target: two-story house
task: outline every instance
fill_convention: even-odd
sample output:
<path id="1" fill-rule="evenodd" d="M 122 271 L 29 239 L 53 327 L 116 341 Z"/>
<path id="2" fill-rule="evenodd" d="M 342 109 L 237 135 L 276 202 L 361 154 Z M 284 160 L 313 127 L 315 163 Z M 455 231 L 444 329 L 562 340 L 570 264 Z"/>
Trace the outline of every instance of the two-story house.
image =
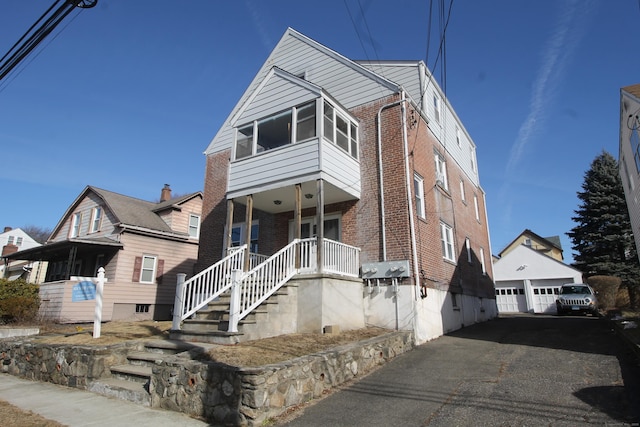
<path id="1" fill-rule="evenodd" d="M 102 320 L 142 320 L 147 319 L 166 320 L 171 318 L 178 273 L 193 274 L 197 257 L 202 209 L 202 193 L 198 192 L 171 198 L 171 188 L 165 184 L 159 202 L 149 202 L 91 186 L 87 186 L 69 207 L 56 226 L 46 244 L 9 255 L 12 259 L 47 260 L 46 281 L 40 285 L 40 317 L 61 322 L 89 322 L 94 320 L 97 271 L 100 267 L 104 267 L 106 280 L 103 297 Z"/>
<path id="2" fill-rule="evenodd" d="M 484 190 L 480 186 L 475 144 L 422 60 L 355 62 L 292 29 L 288 28 L 207 148 L 202 231 L 197 268 L 203 273 L 188 283 L 183 320 L 230 286 L 207 282 L 202 275 L 225 277 L 212 266 L 240 253 L 241 260 L 230 261 L 246 273 L 239 278 L 244 290 L 238 313 L 261 302 L 255 299 L 245 303 L 245 293 L 274 292 L 276 282 L 296 282 L 297 305 L 280 324 L 279 332 L 320 332 L 333 325 L 348 329 L 366 325 L 415 330 L 419 342 L 496 315 Z M 205 300 L 189 290 L 196 283 L 202 288 L 204 282 L 214 290 Z"/>
<path id="3" fill-rule="evenodd" d="M 31 283 L 41 283 L 44 279 L 44 271 L 46 271 L 46 263 L 35 262 L 27 260 L 12 260 L 11 262 L 7 256 L 18 251 L 40 246 L 40 244 L 21 228 L 13 228 L 5 226 L 3 231 L 0 235 L 0 247 L 1 251 L 0 258 L 0 278 L 5 278 L 10 280 L 23 279 Z"/>

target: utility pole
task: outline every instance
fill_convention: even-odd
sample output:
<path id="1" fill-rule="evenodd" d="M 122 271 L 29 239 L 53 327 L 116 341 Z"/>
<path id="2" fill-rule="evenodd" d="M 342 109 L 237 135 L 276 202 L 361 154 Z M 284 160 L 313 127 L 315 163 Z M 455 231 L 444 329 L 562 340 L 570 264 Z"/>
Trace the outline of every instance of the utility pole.
<path id="1" fill-rule="evenodd" d="M 6 76 L 37 46 L 65 19 L 73 9 L 77 7 L 84 9 L 91 8 L 96 5 L 98 0 L 56 0 L 47 10 L 27 31 L 0 60 L 0 81 Z"/>

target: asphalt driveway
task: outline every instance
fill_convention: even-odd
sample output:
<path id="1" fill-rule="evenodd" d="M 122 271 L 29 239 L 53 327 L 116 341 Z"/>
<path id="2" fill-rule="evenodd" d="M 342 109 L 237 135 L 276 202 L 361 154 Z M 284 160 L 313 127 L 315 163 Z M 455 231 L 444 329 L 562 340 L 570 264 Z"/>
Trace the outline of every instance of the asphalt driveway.
<path id="1" fill-rule="evenodd" d="M 283 425 L 292 426 L 468 426 L 472 425 L 503 426 L 545 425 L 551 426 L 602 425 L 626 425 L 640 421 L 640 371 L 637 361 L 612 330 L 608 321 L 594 317 L 563 317 L 532 315 L 515 315 L 472 326 L 429 342 L 398 358 L 352 385 L 298 411 L 299 416 Z"/>

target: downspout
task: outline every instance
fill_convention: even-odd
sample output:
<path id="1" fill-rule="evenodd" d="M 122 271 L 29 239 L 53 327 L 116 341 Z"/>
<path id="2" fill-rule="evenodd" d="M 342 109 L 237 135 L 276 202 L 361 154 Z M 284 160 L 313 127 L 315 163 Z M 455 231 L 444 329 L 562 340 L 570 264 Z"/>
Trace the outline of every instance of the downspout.
<path id="1" fill-rule="evenodd" d="M 402 119 L 404 160 L 405 166 L 405 173 L 407 197 L 409 213 L 411 244 L 412 256 L 413 260 L 414 278 L 415 283 L 414 290 L 414 301 L 417 301 L 420 297 L 419 293 L 420 285 L 421 286 L 417 253 L 417 248 L 414 217 L 413 200 L 411 192 L 411 182 L 409 158 L 408 138 L 407 134 L 406 115 L 406 99 L 404 89 L 402 92 Z"/>
<path id="2" fill-rule="evenodd" d="M 415 275 L 415 300 L 419 299 L 420 279 L 417 257 L 417 252 L 415 232 L 415 227 L 413 215 L 413 205 L 411 193 L 411 184 L 409 172 L 408 147 L 408 142 L 406 122 L 406 111 L 405 104 L 407 100 L 403 89 L 402 94 L 402 99 L 385 105 L 380 108 L 377 114 L 377 138 L 379 183 L 382 238 L 382 249 L 383 261 L 387 261 L 386 240 L 386 224 L 384 194 L 382 155 L 381 114 L 383 110 L 399 105 L 401 105 L 402 114 L 403 146 L 406 185 L 409 210 L 410 230 L 414 273 Z"/>

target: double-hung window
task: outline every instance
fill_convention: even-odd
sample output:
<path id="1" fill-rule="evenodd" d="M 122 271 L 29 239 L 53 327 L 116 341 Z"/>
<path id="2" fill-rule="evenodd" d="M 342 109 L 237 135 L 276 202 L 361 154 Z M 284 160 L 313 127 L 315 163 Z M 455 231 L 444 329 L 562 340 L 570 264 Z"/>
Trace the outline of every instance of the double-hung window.
<path id="1" fill-rule="evenodd" d="M 142 261 L 141 271 L 140 276 L 140 283 L 153 283 L 154 281 L 157 261 L 157 257 L 149 255 L 144 255 Z"/>
<path id="2" fill-rule="evenodd" d="M 96 232 L 100 230 L 101 221 L 102 217 L 102 208 L 100 207 L 94 207 L 92 211 L 91 222 L 91 231 L 92 233 Z"/>
<path id="3" fill-rule="evenodd" d="M 434 158 L 435 156 L 436 183 L 446 190 L 448 190 L 448 185 L 446 169 L 446 163 L 444 157 L 438 153 L 435 153 Z"/>
<path id="4" fill-rule="evenodd" d="M 193 238 L 198 238 L 199 236 L 200 224 L 200 215 L 190 214 L 189 219 L 189 236 Z"/>
<path id="5" fill-rule="evenodd" d="M 70 236 L 71 238 L 78 237 L 80 233 L 81 222 L 82 214 L 80 213 L 75 213 L 72 217 Z"/>
<path id="6" fill-rule="evenodd" d="M 414 174 L 414 187 L 416 208 L 416 212 L 417 216 L 424 219 L 426 216 L 425 210 L 424 191 L 424 180 L 419 174 Z"/>
<path id="7" fill-rule="evenodd" d="M 440 222 L 441 242 L 442 246 L 443 258 L 450 261 L 455 262 L 455 252 L 453 236 L 453 230 L 450 226 L 443 222 Z"/>

